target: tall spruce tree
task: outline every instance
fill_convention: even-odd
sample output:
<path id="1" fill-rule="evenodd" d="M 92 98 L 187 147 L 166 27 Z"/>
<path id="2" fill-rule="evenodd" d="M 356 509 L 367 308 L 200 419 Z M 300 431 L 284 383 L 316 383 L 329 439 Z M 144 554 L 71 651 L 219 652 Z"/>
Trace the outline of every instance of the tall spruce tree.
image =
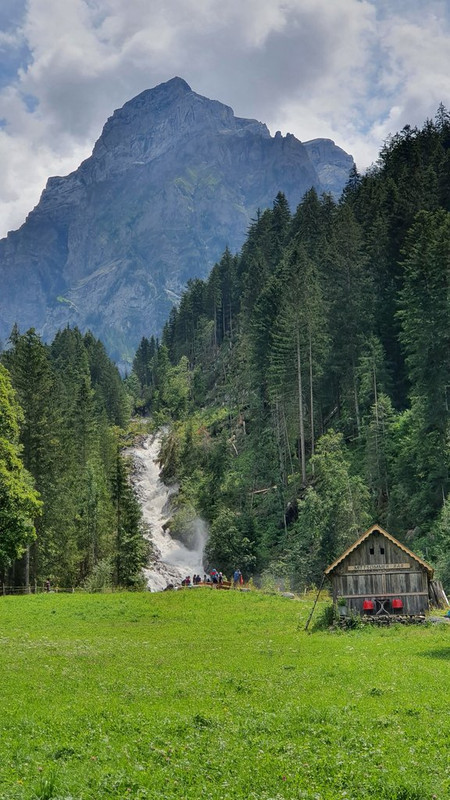
<path id="1" fill-rule="evenodd" d="M 302 481 L 306 483 L 306 440 L 305 425 L 308 417 L 311 453 L 314 454 L 315 429 L 314 406 L 314 388 L 317 373 L 321 371 L 326 343 L 326 321 L 319 275 L 314 263 L 307 255 L 303 246 L 295 242 L 288 250 L 282 263 L 280 271 L 280 285 L 279 310 L 274 328 L 271 358 L 271 390 L 278 403 L 284 403 L 293 393 L 298 412 L 298 429 L 299 453 Z"/>
<path id="2" fill-rule="evenodd" d="M 147 562 L 149 553 L 149 545 L 143 535 L 142 516 L 138 501 L 130 483 L 129 474 L 125 460 L 118 449 L 111 478 L 112 494 L 115 510 L 115 545 L 114 549 L 115 579 L 117 585 L 124 587 L 131 588 L 142 584 L 142 570 Z"/>

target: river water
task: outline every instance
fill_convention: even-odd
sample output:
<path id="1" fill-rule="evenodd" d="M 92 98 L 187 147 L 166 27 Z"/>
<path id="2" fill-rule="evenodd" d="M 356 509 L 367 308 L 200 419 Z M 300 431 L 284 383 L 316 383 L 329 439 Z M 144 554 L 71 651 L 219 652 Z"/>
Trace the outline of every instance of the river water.
<path id="1" fill-rule="evenodd" d="M 125 451 L 125 455 L 131 457 L 133 463 L 132 482 L 140 502 L 144 519 L 153 551 L 150 564 L 144 571 L 147 582 L 147 586 L 150 591 L 160 591 L 166 588 L 168 584 L 179 585 L 187 575 L 199 574 L 204 577 L 203 556 L 207 536 L 204 523 L 199 519 L 194 522 L 188 533 L 189 547 L 172 537 L 164 527 L 171 515 L 171 501 L 178 490 L 177 486 L 168 487 L 161 480 L 159 476 L 160 469 L 157 460 L 161 444 L 162 432 L 143 437 L 139 443 Z"/>

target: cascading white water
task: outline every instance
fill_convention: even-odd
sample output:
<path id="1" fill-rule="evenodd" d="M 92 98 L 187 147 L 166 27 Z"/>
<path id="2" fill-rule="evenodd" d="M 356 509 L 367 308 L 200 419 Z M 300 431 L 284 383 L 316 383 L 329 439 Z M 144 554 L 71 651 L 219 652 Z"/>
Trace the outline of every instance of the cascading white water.
<path id="1" fill-rule="evenodd" d="M 125 454 L 131 457 L 134 465 L 132 481 L 141 505 L 144 521 L 148 527 L 148 537 L 151 542 L 153 552 L 151 564 L 144 570 L 149 591 L 160 591 L 166 588 L 168 584 L 179 585 L 187 575 L 200 574 L 203 578 L 203 554 L 207 536 L 205 524 L 199 518 L 189 533 L 189 547 L 174 539 L 164 527 L 170 513 L 170 497 L 177 492 L 177 487 L 168 487 L 160 480 L 157 459 L 161 444 L 162 433 L 160 432 L 154 436 L 144 436 L 140 443 L 126 450 Z"/>

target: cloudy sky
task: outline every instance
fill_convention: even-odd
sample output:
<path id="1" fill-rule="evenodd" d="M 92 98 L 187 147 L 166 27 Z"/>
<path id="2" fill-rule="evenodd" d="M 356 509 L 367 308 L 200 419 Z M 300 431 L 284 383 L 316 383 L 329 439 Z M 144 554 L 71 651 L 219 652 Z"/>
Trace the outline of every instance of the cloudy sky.
<path id="1" fill-rule="evenodd" d="M 329 137 L 354 156 L 360 171 L 375 161 L 382 142 L 406 124 L 422 124 L 426 118 L 433 117 L 440 102 L 450 108 L 450 0 L 0 0 L 0 235 L 19 226 L 37 201 L 49 175 L 66 175 L 89 155 L 107 117 L 132 96 L 178 74 L 197 92 L 231 105 L 236 114 L 265 121 L 271 131 L 291 132 L 303 141 L 317 137 Z"/>

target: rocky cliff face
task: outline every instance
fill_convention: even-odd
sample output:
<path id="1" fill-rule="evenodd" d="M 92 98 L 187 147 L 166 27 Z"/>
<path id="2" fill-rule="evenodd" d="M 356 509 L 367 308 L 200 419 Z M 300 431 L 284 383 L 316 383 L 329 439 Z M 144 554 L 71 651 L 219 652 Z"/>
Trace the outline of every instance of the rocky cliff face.
<path id="1" fill-rule="evenodd" d="M 284 192 L 293 210 L 309 188 L 340 194 L 354 160 L 330 140 L 322 139 L 303 144 L 292 135 L 271 137 L 265 124 L 235 117 L 231 108 L 198 95 L 181 78 L 175 78 L 130 100 L 107 121 L 90 157 L 68 176 L 50 178 L 39 202 L 21 228 L 0 241 L 0 336 L 5 340 L 16 320 L 22 332 L 32 325 L 48 339 L 59 328 L 68 324 L 90 329 L 104 341 L 111 355 L 120 362 L 132 355 L 142 335 L 159 334 L 171 306 L 190 277 L 204 277 L 228 244 L 233 252 L 242 245 L 249 223 L 257 210 L 270 206 L 279 190 Z"/>

